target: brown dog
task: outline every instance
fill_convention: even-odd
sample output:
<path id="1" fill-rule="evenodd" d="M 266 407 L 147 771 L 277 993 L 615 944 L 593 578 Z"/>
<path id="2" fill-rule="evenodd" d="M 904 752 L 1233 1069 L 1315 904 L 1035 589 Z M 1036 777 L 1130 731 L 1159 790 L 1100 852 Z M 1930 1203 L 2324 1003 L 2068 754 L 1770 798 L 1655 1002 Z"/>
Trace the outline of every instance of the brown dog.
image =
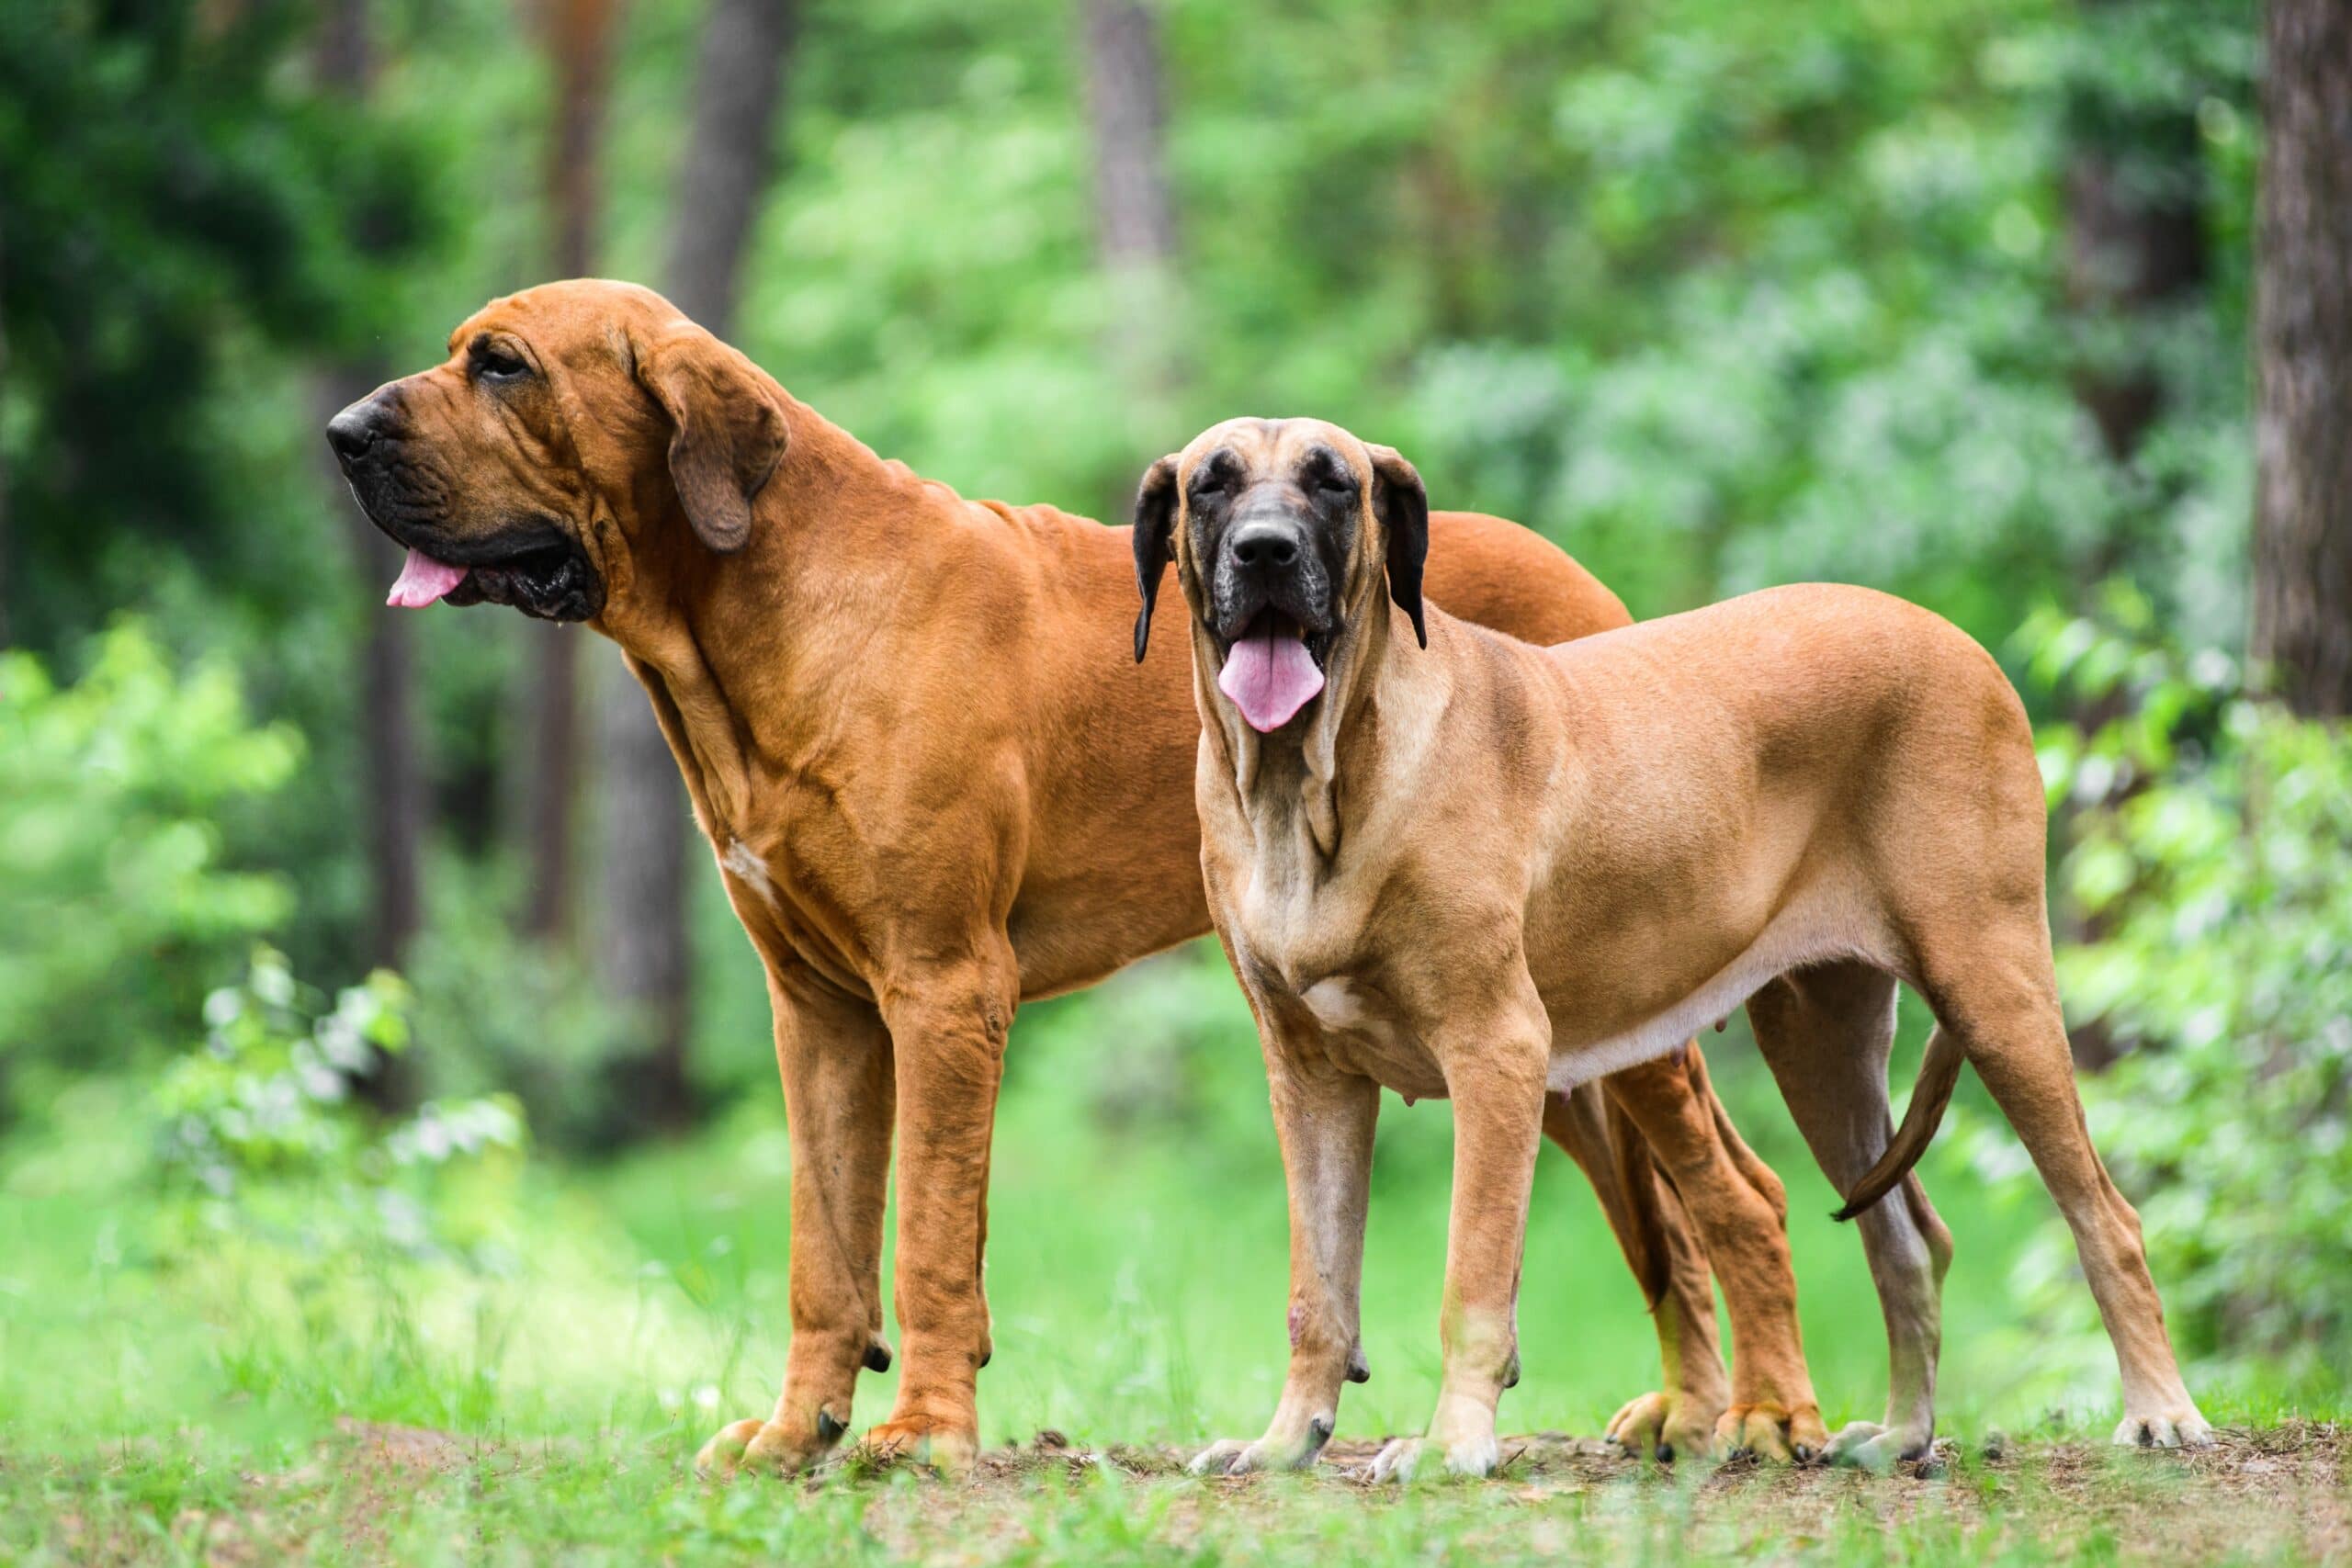
<path id="1" fill-rule="evenodd" d="M 1923 1452 L 1930 1440 L 1939 1287 L 1951 1243 L 1909 1169 L 1934 1132 L 1963 1058 L 1974 1062 L 2060 1202 L 2120 1361 L 2127 1415 L 2116 1440 L 2170 1445 L 2211 1440 L 2178 1374 L 2130 1209 L 2088 1144 L 2057 1002 L 2043 897 L 2043 793 L 2023 707 L 1994 662 L 1959 630 L 1925 611 L 1863 589 L 1781 589 L 1556 648 L 1534 648 L 1423 607 L 1423 569 L 1442 559 L 1418 473 L 1396 453 L 1319 422 L 1238 420 L 1212 428 L 1146 476 L 1133 539 L 1146 626 L 1170 555 L 1191 612 L 1204 873 L 1216 923 L 1260 1021 L 1295 1216 L 1292 1366 L 1266 1444 L 1293 1445 L 1303 1424 L 1329 1422 L 1356 1317 L 1356 1266 L 1378 1085 L 1455 1103 L 1455 1184 L 1442 1321 L 1442 1387 L 1427 1438 L 1394 1442 L 1374 1465 L 1379 1478 L 1408 1478 L 1429 1447 L 1453 1471 L 1484 1475 L 1496 1461 L 1495 1405 L 1518 1364 L 1513 1316 L 1531 1175 L 1546 1094 L 1678 1048 L 1693 1024 L 1747 1000 L 1760 1046 L 1825 1172 L 1849 1196 L 1889 1319 L 1894 1374 L 1887 1421 L 1853 1424 L 1831 1441 L 1831 1456 L 1876 1464 Z M 1898 978 L 1924 995 L 1939 1021 L 1909 1111 L 1890 1141 L 1885 1070 Z"/>
<path id="2" fill-rule="evenodd" d="M 857 1370 L 887 1368 L 877 1268 L 892 1130 L 899 1135 L 897 1314 L 906 1339 L 897 1408 L 868 1441 L 954 1466 L 976 1445 L 975 1373 L 990 1353 L 980 1268 L 991 1122 L 1006 1033 L 1019 1001 L 1079 987 L 1208 929 L 1193 813 L 1182 790 L 1197 739 L 1181 649 L 1126 671 L 1103 656 L 1125 638 L 1126 535 L 1051 509 L 971 502 L 869 452 L 649 290 L 572 281 L 497 300 L 455 332 L 447 363 L 382 388 L 334 420 L 330 438 L 369 516 L 411 551 L 394 604 L 500 602 L 546 618 L 583 621 L 616 641 L 650 696 L 740 916 L 766 966 L 793 1148 L 790 1354 L 775 1414 L 729 1426 L 704 1451 L 707 1464 L 799 1465 L 846 1429 Z M 1780 1452 L 1819 1440 L 1796 1330 L 1778 1184 L 1728 1131 L 1694 1054 L 1629 1075 L 1616 1089 L 1695 1209 L 1731 1206 L 1747 1222 L 1720 1265 L 1746 1299 L 1771 1305 L 1739 1334 L 1743 1404 L 1724 1415 L 1724 1440 Z M 1707 1271 L 1642 1147 L 1611 1135 L 1595 1095 L 1554 1106 L 1548 1125 L 1591 1175 L 1657 1313 L 1675 1391 L 1633 1402 L 1614 1427 L 1630 1443 L 1705 1446 L 1725 1401 Z M 1431 595 L 1476 618 L 1552 640 L 1624 623 L 1623 606 L 1567 558 L 1530 533 L 1490 518 L 1440 514 Z"/>

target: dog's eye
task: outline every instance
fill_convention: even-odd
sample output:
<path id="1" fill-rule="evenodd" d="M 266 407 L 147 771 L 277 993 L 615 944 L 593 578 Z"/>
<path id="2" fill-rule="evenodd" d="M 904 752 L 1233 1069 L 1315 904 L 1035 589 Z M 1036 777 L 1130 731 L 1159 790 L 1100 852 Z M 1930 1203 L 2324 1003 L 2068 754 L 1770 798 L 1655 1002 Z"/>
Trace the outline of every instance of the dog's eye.
<path id="1" fill-rule="evenodd" d="M 1202 496 L 1211 496 L 1223 493 L 1228 488 L 1228 479 L 1222 470 L 1202 473 L 1194 479 L 1193 487 L 1195 494 Z"/>
<path id="2" fill-rule="evenodd" d="M 529 367 L 527 362 L 510 351 L 493 344 L 484 343 L 475 346 L 472 355 L 474 369 L 479 378 L 489 379 L 512 379 L 526 375 Z"/>
<path id="3" fill-rule="evenodd" d="M 1353 495 L 1358 488 L 1352 475 L 1336 470 L 1323 470 L 1314 477 L 1312 482 L 1314 488 L 1320 492 L 1340 496 Z"/>

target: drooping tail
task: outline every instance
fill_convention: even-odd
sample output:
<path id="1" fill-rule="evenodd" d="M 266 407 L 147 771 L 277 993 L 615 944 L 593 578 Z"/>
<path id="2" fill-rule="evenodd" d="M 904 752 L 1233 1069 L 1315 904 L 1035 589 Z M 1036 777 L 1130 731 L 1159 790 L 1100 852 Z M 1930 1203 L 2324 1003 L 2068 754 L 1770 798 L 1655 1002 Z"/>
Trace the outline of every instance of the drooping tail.
<path id="1" fill-rule="evenodd" d="M 1832 1215 L 1837 1221 L 1849 1221 L 1871 1208 L 1897 1185 L 1921 1157 L 1940 1124 L 1965 1059 L 1965 1051 L 1959 1038 L 1939 1024 L 1927 1043 L 1915 1089 L 1902 1122 L 1885 1151 L 1848 1193 L 1845 1205 Z"/>

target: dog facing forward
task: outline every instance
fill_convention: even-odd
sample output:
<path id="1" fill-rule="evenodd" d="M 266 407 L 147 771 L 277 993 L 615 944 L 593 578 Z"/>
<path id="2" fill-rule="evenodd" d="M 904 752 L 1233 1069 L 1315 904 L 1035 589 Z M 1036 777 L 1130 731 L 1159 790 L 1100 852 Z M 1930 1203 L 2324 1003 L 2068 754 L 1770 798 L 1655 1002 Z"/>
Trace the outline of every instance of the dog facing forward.
<path id="1" fill-rule="evenodd" d="M 1442 1387 L 1426 1438 L 1396 1440 L 1374 1462 L 1377 1478 L 1408 1479 L 1428 1457 L 1477 1475 L 1496 1464 L 1495 1404 L 1518 1372 L 1515 1308 L 1531 1183 L 1547 1095 L 1678 1049 L 1694 1025 L 1744 1003 L 1796 1122 L 1860 1227 L 1890 1329 L 1893 1377 L 1885 1422 L 1855 1422 L 1831 1440 L 1831 1457 L 1883 1465 L 1930 1444 L 1940 1280 L 1951 1243 L 1910 1170 L 1935 1130 L 1963 1060 L 1973 1063 L 2024 1143 L 2069 1224 L 2121 1368 L 2126 1414 L 2116 1440 L 2175 1446 L 2211 1440 L 2179 1376 L 2131 1210 L 2088 1142 L 2058 1005 L 2044 903 L 2044 799 L 2025 712 L 1994 660 L 1949 622 L 1883 593 L 1830 585 L 1780 589 L 1554 648 L 1535 648 L 1456 620 L 1422 601 L 1429 514 L 1421 480 L 1402 457 L 1321 422 L 1238 420 L 1215 426 L 1147 473 L 1135 526 L 1139 653 L 1169 558 L 1191 613 L 1204 868 L 1214 919 L 1259 1021 L 1294 1214 L 1290 1374 L 1264 1444 L 1283 1448 L 1331 1424 L 1352 1337 L 1377 1088 L 1454 1101 L 1454 1187 L 1442 1315 Z M 1886 1070 L 1899 980 L 1925 997 L 1938 1021 L 1905 1122 L 1890 1140 Z"/>

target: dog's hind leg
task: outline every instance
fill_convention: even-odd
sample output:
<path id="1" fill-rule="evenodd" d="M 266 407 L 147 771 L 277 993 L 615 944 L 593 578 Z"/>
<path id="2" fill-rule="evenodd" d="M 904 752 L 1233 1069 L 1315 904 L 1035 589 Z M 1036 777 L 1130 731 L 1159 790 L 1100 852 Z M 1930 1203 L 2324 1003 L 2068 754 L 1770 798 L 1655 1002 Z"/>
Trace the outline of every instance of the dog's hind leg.
<path id="1" fill-rule="evenodd" d="M 1779 1461 L 1808 1458 L 1827 1443 L 1804 1359 L 1796 1313 L 1795 1286 L 1785 1231 L 1786 1199 L 1778 1179 L 1758 1162 L 1751 1172 L 1733 1156 L 1720 1131 L 1727 1123 L 1713 1098 L 1701 1057 L 1689 1047 L 1621 1072 L 1606 1081 L 1613 1100 L 1632 1118 L 1671 1181 L 1723 1285 L 1735 1340 L 1733 1401 L 1713 1433 L 1714 1445 L 1730 1451 L 1751 1450 Z"/>
<path id="2" fill-rule="evenodd" d="M 2147 1268 L 2138 1215 L 2112 1183 L 2089 1138 L 2056 993 L 2045 928 L 2037 908 L 2021 913 L 2009 931 L 1971 931 L 1966 948 L 1922 951 L 1924 987 L 1943 1027 L 1951 1029 L 2024 1145 L 2074 1235 L 2081 1264 L 2117 1355 L 2124 1393 L 2125 1416 L 2113 1436 L 2116 1443 L 2165 1447 L 2210 1444 L 2212 1433 L 2185 1388 L 2165 1325 L 2161 1303 Z"/>
<path id="3" fill-rule="evenodd" d="M 1894 1027 L 1895 979 L 1864 964 L 1838 962 L 1794 972 L 1762 987 L 1747 1005 L 1758 1044 L 1809 1146 L 1831 1183 L 1844 1193 L 1871 1168 L 1892 1137 L 1886 1069 Z M 1904 1203 L 1882 1202 L 1863 1212 L 1857 1222 L 1889 1334 L 1890 1384 L 1884 1422 L 1852 1422 L 1831 1438 L 1826 1455 L 1834 1461 L 1882 1467 L 1926 1453 L 1932 1440 L 1941 1279 L 1951 1254 L 1951 1237 L 1914 1179 L 1905 1178 Z"/>
<path id="4" fill-rule="evenodd" d="M 1670 1461 L 1679 1454 L 1703 1458 L 1711 1449 L 1715 1423 L 1730 1403 L 1730 1386 L 1718 1347 L 1712 1272 L 1681 1202 L 1653 1161 L 1650 1146 L 1623 1109 L 1595 1082 L 1548 1095 L 1544 1118 L 1544 1134 L 1574 1159 L 1589 1181 L 1640 1289 L 1658 1336 L 1663 1376 L 1661 1388 L 1637 1396 L 1622 1406 L 1609 1424 L 1605 1437 L 1633 1455 Z"/>

